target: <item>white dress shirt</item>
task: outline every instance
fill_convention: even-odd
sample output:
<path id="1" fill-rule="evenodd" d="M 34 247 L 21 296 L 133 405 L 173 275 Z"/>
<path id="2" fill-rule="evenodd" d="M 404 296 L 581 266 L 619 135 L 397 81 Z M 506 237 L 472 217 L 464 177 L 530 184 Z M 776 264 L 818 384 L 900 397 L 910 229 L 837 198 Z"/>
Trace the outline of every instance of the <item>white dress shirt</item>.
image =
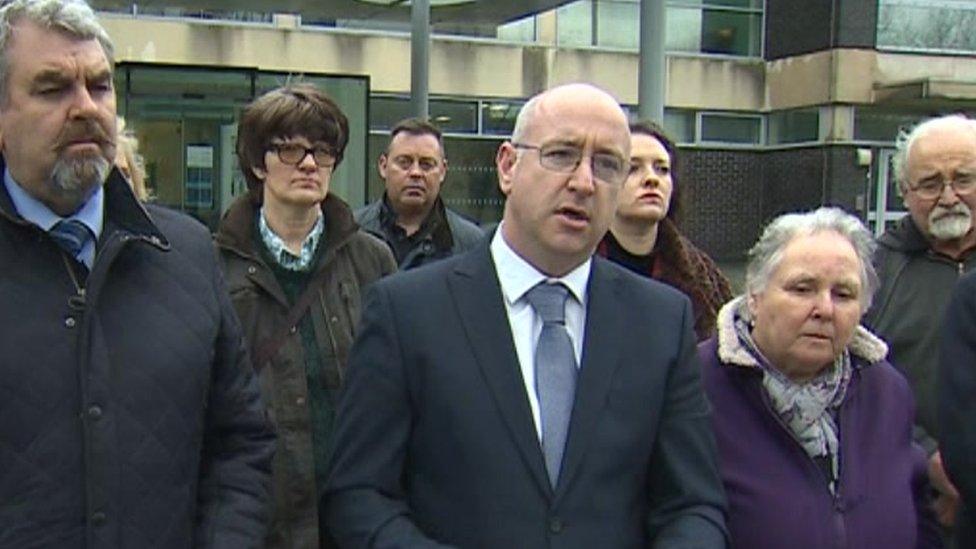
<path id="1" fill-rule="evenodd" d="M 565 325 L 573 344 L 577 367 L 581 364 L 586 312 L 586 289 L 593 259 L 588 259 L 582 264 L 561 278 L 547 277 L 515 252 L 504 239 L 501 224 L 495 233 L 490 246 L 491 255 L 499 281 L 518 359 L 538 438 L 541 442 L 541 429 L 539 403 L 535 388 L 535 349 L 544 323 L 525 297 L 526 293 L 541 281 L 561 282 L 568 288 L 571 296 L 566 302 L 565 315 Z"/>

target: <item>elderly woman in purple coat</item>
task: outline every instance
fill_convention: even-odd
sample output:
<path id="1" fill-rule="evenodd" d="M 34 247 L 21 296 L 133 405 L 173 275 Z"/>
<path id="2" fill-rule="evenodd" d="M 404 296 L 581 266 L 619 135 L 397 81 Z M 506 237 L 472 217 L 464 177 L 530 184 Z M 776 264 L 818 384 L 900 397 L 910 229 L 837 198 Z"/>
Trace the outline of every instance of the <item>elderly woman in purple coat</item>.
<path id="1" fill-rule="evenodd" d="M 858 219 L 832 207 L 807 213 L 782 215 L 771 222 L 751 251 L 746 276 L 746 294 L 728 303 L 719 311 L 717 335 L 699 346 L 704 385 L 712 404 L 720 468 L 729 501 L 729 526 L 733 548 L 868 548 L 905 549 L 942 546 L 927 499 L 926 459 L 911 437 L 914 409 L 911 391 L 902 376 L 885 360 L 887 345 L 859 324 L 878 282 L 870 260 L 875 245 L 870 234 Z"/>

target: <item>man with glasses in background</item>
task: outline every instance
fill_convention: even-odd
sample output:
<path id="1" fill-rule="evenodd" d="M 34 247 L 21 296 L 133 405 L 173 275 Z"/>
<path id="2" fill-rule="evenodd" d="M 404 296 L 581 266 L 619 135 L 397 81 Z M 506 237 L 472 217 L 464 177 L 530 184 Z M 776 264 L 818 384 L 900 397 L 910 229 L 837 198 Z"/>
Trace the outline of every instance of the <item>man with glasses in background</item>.
<path id="1" fill-rule="evenodd" d="M 716 466 L 708 406 L 700 386 L 691 304 L 681 293 L 592 255 L 607 229 L 629 166 L 630 138 L 626 115 L 612 97 L 591 85 L 570 84 L 536 95 L 520 111 L 511 141 L 501 144 L 495 159 L 500 187 L 507 198 L 502 222 L 492 237 L 464 255 L 378 281 L 368 294 L 337 419 L 335 449 L 325 502 L 328 525 L 342 547 L 585 547 L 725 547 L 724 497 Z"/>
<path id="2" fill-rule="evenodd" d="M 958 506 L 958 494 L 945 475 L 937 438 L 937 401 L 936 388 L 939 347 L 943 330 L 942 321 L 953 290 L 959 278 L 976 265 L 976 226 L 976 121 L 956 114 L 927 120 L 898 136 L 893 168 L 898 186 L 909 214 L 881 236 L 875 262 L 881 286 L 865 320 L 889 345 L 891 362 L 905 374 L 913 389 L 917 406 L 915 439 L 929 454 L 929 478 L 937 493 L 935 504 L 938 518 L 945 528 L 952 527 Z"/>
<path id="3" fill-rule="evenodd" d="M 445 206 L 440 194 L 447 170 L 441 131 L 431 123 L 419 118 L 410 118 L 397 123 L 392 130 L 389 145 L 378 161 L 379 172 L 385 183 L 385 191 L 381 198 L 356 212 L 356 221 L 365 229 L 385 240 L 392 250 L 401 271 L 472 249 L 484 235 L 479 227 Z"/>

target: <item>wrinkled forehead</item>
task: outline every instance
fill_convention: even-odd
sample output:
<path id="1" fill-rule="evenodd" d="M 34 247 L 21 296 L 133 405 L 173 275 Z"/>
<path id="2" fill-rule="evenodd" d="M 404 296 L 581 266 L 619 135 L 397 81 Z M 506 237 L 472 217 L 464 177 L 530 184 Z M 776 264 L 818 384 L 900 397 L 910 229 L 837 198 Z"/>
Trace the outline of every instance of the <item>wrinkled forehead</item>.
<path id="1" fill-rule="evenodd" d="M 908 153 L 908 169 L 915 170 L 945 168 L 945 164 L 960 165 L 958 164 L 976 163 L 976 132 L 970 125 L 960 124 L 947 124 L 931 129 L 915 138 Z"/>
<path id="2" fill-rule="evenodd" d="M 31 77 L 38 74 L 46 77 L 63 73 L 67 74 L 79 71 L 90 78 L 110 77 L 113 69 L 111 61 L 102 44 L 94 37 L 82 37 L 62 29 L 42 26 L 29 21 L 23 21 L 12 28 L 4 52 L 5 58 L 0 61 L 6 63 L 8 72 L 17 73 Z"/>

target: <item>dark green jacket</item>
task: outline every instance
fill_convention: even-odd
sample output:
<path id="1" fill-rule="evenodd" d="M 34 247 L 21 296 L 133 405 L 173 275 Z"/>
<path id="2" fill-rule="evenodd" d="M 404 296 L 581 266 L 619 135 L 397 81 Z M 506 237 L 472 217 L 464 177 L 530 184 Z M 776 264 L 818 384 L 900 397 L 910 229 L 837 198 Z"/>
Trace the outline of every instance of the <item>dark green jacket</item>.
<path id="1" fill-rule="evenodd" d="M 315 341 L 322 355 L 317 359 L 327 367 L 320 387 L 309 387 L 302 330 L 294 329 L 270 360 L 263 364 L 255 364 L 262 392 L 278 431 L 279 444 L 273 467 L 275 509 L 267 547 L 318 547 L 320 543 L 317 502 L 315 455 L 312 433 L 331 432 L 331 426 L 315 426 L 309 405 L 315 398 L 329 399 L 339 390 L 360 312 L 361 297 L 370 283 L 396 270 L 396 265 L 386 244 L 358 228 L 347 205 L 339 198 L 329 195 L 322 205 L 325 227 L 316 265 L 308 280 L 320 280 L 319 293 L 301 322 L 311 319 Z M 234 306 L 240 317 L 251 353 L 284 324 L 291 306 L 271 267 L 266 263 L 254 233 L 260 204 L 248 194 L 234 201 L 223 218 L 216 237 L 221 263 Z M 324 278 L 318 278 L 319 271 L 326 271 Z"/>

